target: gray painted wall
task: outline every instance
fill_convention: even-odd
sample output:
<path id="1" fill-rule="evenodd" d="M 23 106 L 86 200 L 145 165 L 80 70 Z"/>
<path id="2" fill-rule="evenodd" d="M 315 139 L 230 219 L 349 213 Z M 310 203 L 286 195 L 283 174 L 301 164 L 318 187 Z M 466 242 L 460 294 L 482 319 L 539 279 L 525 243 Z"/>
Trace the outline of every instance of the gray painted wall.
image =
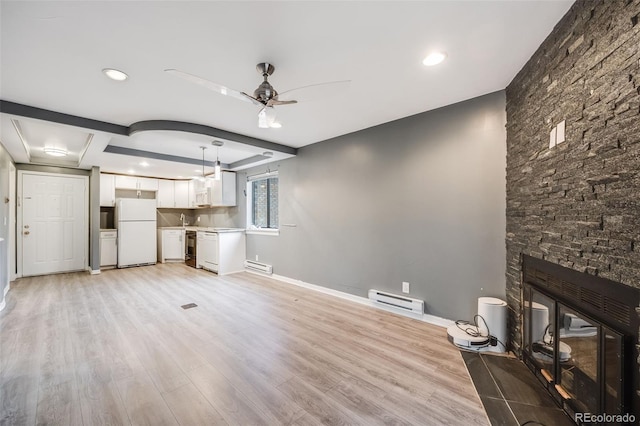
<path id="1" fill-rule="evenodd" d="M 426 313 L 451 319 L 471 319 L 476 312 L 478 296 L 505 297 L 505 169 L 506 165 L 505 94 L 501 91 L 454 105 L 378 126 L 302 148 L 294 158 L 270 165 L 271 169 L 279 168 L 280 191 L 279 210 L 281 228 L 279 236 L 247 235 L 247 257 L 272 264 L 276 274 L 364 297 L 371 288 L 401 294 L 401 281 L 411 282 L 410 296 L 426 300 Z M 239 175 L 238 200 L 243 205 L 246 176 L 266 171 L 263 165 Z M 238 216 L 244 218 L 244 206 L 238 209 Z"/>
<path id="2" fill-rule="evenodd" d="M 90 170 L 89 181 L 89 225 L 90 229 L 89 236 L 89 266 L 92 271 L 96 272 L 100 271 L 100 185 L 100 171 L 99 167 L 95 166 Z"/>

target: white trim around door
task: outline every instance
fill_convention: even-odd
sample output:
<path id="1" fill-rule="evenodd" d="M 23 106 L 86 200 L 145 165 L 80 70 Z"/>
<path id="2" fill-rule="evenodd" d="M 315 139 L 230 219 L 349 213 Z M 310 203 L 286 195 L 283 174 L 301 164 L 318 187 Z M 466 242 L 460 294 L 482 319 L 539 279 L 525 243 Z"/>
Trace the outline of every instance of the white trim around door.
<path id="1" fill-rule="evenodd" d="M 89 202 L 88 192 L 89 182 L 88 176 L 40 172 L 19 170 L 17 190 L 17 277 L 84 270 L 88 268 L 88 252 L 89 228 L 88 224 Z"/>

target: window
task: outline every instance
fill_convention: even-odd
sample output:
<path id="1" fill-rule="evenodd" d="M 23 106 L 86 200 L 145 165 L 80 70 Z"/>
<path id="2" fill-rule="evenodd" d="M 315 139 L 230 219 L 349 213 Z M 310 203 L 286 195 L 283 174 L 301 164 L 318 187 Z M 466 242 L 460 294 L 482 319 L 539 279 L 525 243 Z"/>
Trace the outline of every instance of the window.
<path id="1" fill-rule="evenodd" d="M 256 176 L 252 176 L 248 178 L 247 187 L 247 218 L 248 228 L 254 230 L 278 230 L 278 178 L 277 171 Z"/>

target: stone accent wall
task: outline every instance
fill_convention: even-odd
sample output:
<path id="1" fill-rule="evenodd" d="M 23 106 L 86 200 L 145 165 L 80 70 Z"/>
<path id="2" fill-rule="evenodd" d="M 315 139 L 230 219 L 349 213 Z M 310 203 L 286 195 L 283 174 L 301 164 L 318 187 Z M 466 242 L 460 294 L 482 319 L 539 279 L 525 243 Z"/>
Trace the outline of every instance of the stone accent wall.
<path id="1" fill-rule="evenodd" d="M 512 349 L 520 353 L 521 254 L 526 254 L 584 272 L 640 288 L 640 24 L 640 0 L 607 0 L 603 1 L 577 1 L 507 88 L 507 298 L 510 309 L 509 326 Z M 566 141 L 549 149 L 550 130 L 564 120 L 566 124 Z"/>

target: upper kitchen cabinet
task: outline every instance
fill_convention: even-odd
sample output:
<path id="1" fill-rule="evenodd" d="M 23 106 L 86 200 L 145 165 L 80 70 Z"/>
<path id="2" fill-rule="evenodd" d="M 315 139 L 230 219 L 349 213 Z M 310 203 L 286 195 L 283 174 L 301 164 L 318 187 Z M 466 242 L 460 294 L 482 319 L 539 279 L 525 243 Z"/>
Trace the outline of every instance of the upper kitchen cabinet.
<path id="1" fill-rule="evenodd" d="M 189 181 L 182 181 L 178 180 L 174 182 L 174 200 L 176 208 L 190 208 L 189 183 Z"/>
<path id="2" fill-rule="evenodd" d="M 100 174 L 100 207 L 111 207 L 115 206 L 115 176 L 110 174 Z"/>
<path id="3" fill-rule="evenodd" d="M 172 180 L 158 179 L 158 190 L 156 198 L 157 200 L 157 208 L 172 208 L 177 207 L 175 200 L 175 192 L 174 181 Z"/>
<path id="4" fill-rule="evenodd" d="M 210 179 L 205 182 L 194 180 L 195 200 L 195 207 L 211 207 L 236 206 L 236 172 L 223 171 L 220 180 Z"/>
<path id="5" fill-rule="evenodd" d="M 190 206 L 189 187 L 189 181 L 183 180 L 175 180 L 158 179 L 158 190 L 156 198 L 158 208 L 193 208 Z"/>
<path id="6" fill-rule="evenodd" d="M 212 185 L 211 198 L 210 202 L 211 206 L 236 206 L 236 173 L 234 172 L 223 171 L 221 175 L 221 180 L 218 181 L 214 180 Z"/>
<path id="7" fill-rule="evenodd" d="M 116 175 L 115 180 L 115 188 L 118 189 L 142 190 L 149 191 L 158 191 L 158 179 L 130 176 Z"/>
<path id="8" fill-rule="evenodd" d="M 158 179 L 149 178 L 145 178 L 141 177 L 142 178 L 138 178 L 138 185 L 139 185 L 137 189 L 141 190 L 150 191 L 158 191 Z"/>
<path id="9" fill-rule="evenodd" d="M 188 182 L 188 204 L 189 208 L 195 208 L 197 207 L 196 200 L 196 189 L 195 180 L 191 180 L 189 181 Z"/>

